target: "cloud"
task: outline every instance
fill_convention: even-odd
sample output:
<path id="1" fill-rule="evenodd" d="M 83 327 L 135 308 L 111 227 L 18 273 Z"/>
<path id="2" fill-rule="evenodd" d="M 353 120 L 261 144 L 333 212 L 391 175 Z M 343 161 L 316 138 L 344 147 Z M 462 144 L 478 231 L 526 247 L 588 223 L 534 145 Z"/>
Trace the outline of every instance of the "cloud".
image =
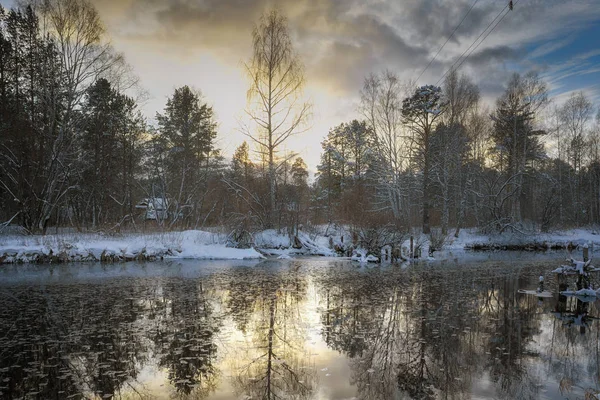
<path id="1" fill-rule="evenodd" d="M 553 96 L 553 100 L 556 105 L 560 106 L 566 102 L 570 97 L 581 92 L 589 100 L 594 104 L 598 105 L 600 101 L 600 83 L 592 86 L 565 91 L 557 95 Z M 593 120 L 596 115 L 593 112 L 589 122 Z M 600 117 L 600 108 L 598 108 L 598 114 Z"/>
<path id="2" fill-rule="evenodd" d="M 523 49 L 510 47 L 505 45 L 500 45 L 491 47 L 475 52 L 469 56 L 465 63 L 471 66 L 480 66 L 483 64 L 495 64 L 508 61 L 512 61 L 520 59 L 524 54 Z"/>
<path id="3" fill-rule="evenodd" d="M 368 72 L 389 68 L 396 70 L 405 78 L 415 77 L 449 36 L 472 5 L 472 0 L 447 1 L 443 0 L 408 0 L 400 2 L 389 0 L 278 0 L 97 0 L 97 5 L 119 40 L 146 46 L 168 47 L 171 51 L 183 55 L 205 50 L 229 63 L 237 63 L 249 57 L 251 44 L 251 32 L 254 24 L 265 10 L 275 6 L 289 17 L 291 31 L 297 48 L 307 67 L 308 78 L 336 93 L 349 93 L 356 90 Z M 521 48 L 524 43 L 559 34 L 565 30 L 589 22 L 600 15 L 600 6 L 597 1 L 521 0 L 490 36 L 468 60 L 469 65 L 494 62 L 515 61 L 526 57 Z M 467 17 L 431 67 L 432 73 L 425 77 L 440 76 L 473 41 L 497 14 L 506 6 L 505 2 L 482 2 L 471 9 Z M 537 54 L 544 54 L 566 45 L 564 41 L 538 49 Z"/>
<path id="4" fill-rule="evenodd" d="M 223 96 L 214 103 L 227 133 L 234 130 L 234 116 L 228 106 L 235 90 L 244 91 L 241 63 L 250 57 L 252 42 L 252 29 L 264 11 L 275 7 L 288 17 L 293 43 L 305 66 L 308 90 L 319 98 L 319 131 L 314 137 L 327 133 L 322 124 L 337 124 L 357 114 L 349 111 L 357 101 L 364 77 L 370 73 L 390 69 L 402 79 L 415 79 L 438 51 L 464 17 L 463 22 L 419 80 L 418 84 L 435 83 L 507 5 L 507 1 L 478 1 L 465 17 L 475 0 L 164 0 L 91 0 L 97 7 L 117 48 L 123 52 L 143 78 L 143 82 L 159 103 L 170 94 L 167 90 L 183 81 L 208 90 L 207 98 Z M 594 70 L 594 63 L 588 64 L 590 56 L 583 60 L 572 59 L 562 65 L 544 65 L 544 56 L 562 50 L 572 42 L 575 33 L 600 20 L 600 0 L 516 0 L 514 10 L 507 13 L 502 21 L 461 67 L 479 85 L 484 99 L 492 99 L 503 91 L 503 86 L 513 72 L 533 68 L 543 71 L 556 88 L 561 75 Z M 226 66 L 232 84 L 217 84 L 214 80 L 223 78 L 219 65 Z M 159 67 L 153 64 L 153 59 L 160 60 Z M 209 66 L 202 63 L 205 58 L 210 60 Z"/>
<path id="5" fill-rule="evenodd" d="M 559 50 L 572 43 L 575 39 L 575 35 L 569 35 L 568 37 L 562 40 L 557 40 L 541 44 L 537 47 L 529 54 L 529 58 L 533 59 L 545 56 Z"/>

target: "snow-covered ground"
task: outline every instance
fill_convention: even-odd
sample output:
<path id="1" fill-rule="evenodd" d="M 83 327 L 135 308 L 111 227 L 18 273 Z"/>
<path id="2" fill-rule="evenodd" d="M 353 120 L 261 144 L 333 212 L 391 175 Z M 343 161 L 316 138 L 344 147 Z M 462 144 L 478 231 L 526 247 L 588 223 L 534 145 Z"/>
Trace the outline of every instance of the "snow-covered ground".
<path id="1" fill-rule="evenodd" d="M 297 241 L 292 241 L 288 235 L 284 233 L 280 233 L 272 228 L 255 234 L 253 238 L 256 247 L 264 254 L 280 256 L 282 259 L 294 255 L 336 256 L 335 251 L 328 246 L 328 238 L 317 234 L 311 236 L 304 232 L 298 232 Z"/>
<path id="2" fill-rule="evenodd" d="M 477 244 L 499 246 L 543 244 L 550 246 L 566 246 L 571 243 L 574 246 L 581 246 L 587 243 L 591 244 L 595 248 L 600 248 L 600 232 L 594 229 L 585 229 L 581 228 L 550 233 L 539 233 L 527 235 L 506 233 L 501 235 L 483 235 L 478 233 L 473 229 L 465 229 L 461 231 L 458 238 L 454 238 L 453 234 L 449 236 L 443 248 L 447 250 L 468 249 Z"/>
<path id="3" fill-rule="evenodd" d="M 283 259 L 301 255 L 338 256 L 350 249 L 355 260 L 366 262 L 376 261 L 381 254 L 369 254 L 359 247 L 350 247 L 352 234 L 342 227 L 333 228 L 324 226 L 314 232 L 309 233 L 301 231 L 296 239 L 291 239 L 287 233 L 274 230 L 267 230 L 253 234 L 255 248 L 243 249 L 227 247 L 227 235 L 223 233 L 215 233 L 203 231 L 192 231 L 138 234 L 126 234 L 116 237 L 97 234 L 64 234 L 40 236 L 0 236 L 0 263 L 48 261 L 53 262 L 78 261 L 115 261 L 161 259 L 218 259 L 225 260 L 256 259 L 266 256 L 276 256 Z M 490 249 L 503 249 L 512 246 L 521 246 L 532 249 L 549 248 L 553 246 L 565 248 L 569 243 L 576 247 L 591 243 L 591 253 L 600 246 L 600 233 L 591 229 L 579 229 L 546 234 L 522 235 L 507 234 L 494 236 L 478 234 L 476 230 L 461 230 L 459 237 L 448 236 L 441 251 L 436 251 L 433 256 L 438 259 L 454 258 L 460 253 L 477 245 Z M 428 237 L 424 235 L 414 235 L 414 244 L 421 247 L 421 259 L 429 259 L 429 246 Z M 408 236 L 404 236 L 405 240 L 401 245 L 403 256 L 408 257 L 410 244 Z"/>
<path id="4" fill-rule="evenodd" d="M 95 234 L 33 236 L 18 236 L 0 237 L 0 263 L 25 262 L 34 262 L 40 260 L 61 262 L 70 261 L 118 261 L 152 259 L 254 259 L 264 257 L 254 249 L 240 249 L 225 247 L 226 236 L 202 231 L 184 231 L 178 232 L 147 234 L 130 234 L 117 237 L 112 237 Z"/>

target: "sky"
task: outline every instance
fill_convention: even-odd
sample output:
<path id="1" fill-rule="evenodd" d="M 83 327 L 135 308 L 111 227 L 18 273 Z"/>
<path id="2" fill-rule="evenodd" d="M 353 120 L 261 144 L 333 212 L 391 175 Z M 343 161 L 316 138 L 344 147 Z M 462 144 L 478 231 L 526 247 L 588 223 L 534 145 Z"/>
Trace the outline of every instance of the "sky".
<path id="1" fill-rule="evenodd" d="M 359 93 L 366 75 L 390 69 L 402 79 L 416 79 L 457 26 L 463 21 L 439 54 L 418 81 L 418 85 L 436 83 L 444 73 L 507 5 L 508 1 L 494 0 L 101 0 L 90 0 L 97 8 L 115 48 L 123 53 L 150 97 L 141 107 L 151 124 L 157 111 L 162 111 L 168 98 L 177 87 L 188 85 L 200 90 L 209 104 L 213 105 L 219 125 L 219 146 L 227 156 L 246 138 L 239 131 L 239 121 L 246 103 L 247 80 L 241 67 L 251 54 L 251 32 L 261 13 L 274 7 L 287 16 L 294 46 L 304 64 L 306 80 L 305 94 L 314 105 L 309 131 L 286 142 L 286 148 L 299 153 L 314 172 L 319 160 L 321 142 L 331 127 L 358 117 Z M 583 90 L 596 105 L 600 104 L 600 0 L 515 0 L 513 8 L 461 66 L 461 71 L 467 74 L 480 86 L 483 100 L 492 105 L 512 73 L 537 70 L 548 83 L 551 95 L 560 103 L 575 91 Z"/>

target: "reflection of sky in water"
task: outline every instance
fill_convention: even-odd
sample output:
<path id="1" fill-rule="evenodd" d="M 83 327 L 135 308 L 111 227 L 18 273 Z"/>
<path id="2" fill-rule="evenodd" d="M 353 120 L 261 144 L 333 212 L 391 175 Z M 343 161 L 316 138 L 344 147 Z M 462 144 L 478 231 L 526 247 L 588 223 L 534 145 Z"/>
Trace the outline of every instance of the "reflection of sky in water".
<path id="1" fill-rule="evenodd" d="M 342 399 L 429 398 L 581 398 L 598 390 L 600 343 L 596 304 L 583 305 L 575 299 L 539 299 L 515 293 L 520 288 L 534 289 L 539 275 L 556 267 L 562 256 L 516 256 L 493 262 L 488 255 L 478 255 L 465 262 L 453 261 L 406 268 L 370 266 L 364 268 L 349 262 L 321 259 L 254 262 L 191 262 L 102 265 L 98 264 L 45 266 L 25 265 L 0 267 L 0 398 L 20 397 L 31 398 L 141 398 L 235 399 L 240 398 Z M 556 291 L 555 279 L 547 274 L 546 289 Z"/>

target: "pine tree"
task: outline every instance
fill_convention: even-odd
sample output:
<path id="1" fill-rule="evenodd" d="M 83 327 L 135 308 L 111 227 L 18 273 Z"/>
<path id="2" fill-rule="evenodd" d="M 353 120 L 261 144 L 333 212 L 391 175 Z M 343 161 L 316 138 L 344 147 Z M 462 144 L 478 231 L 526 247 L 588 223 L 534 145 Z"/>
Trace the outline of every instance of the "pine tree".
<path id="1" fill-rule="evenodd" d="M 427 85 L 416 89 L 413 95 L 403 101 L 402 112 L 405 124 L 411 129 L 414 134 L 414 143 L 416 147 L 416 160 L 423 174 L 422 183 L 422 210 L 423 220 L 422 227 L 423 233 L 430 234 L 430 176 L 431 160 L 430 143 L 431 135 L 444 109 L 440 88 L 432 85 Z"/>
<path id="2" fill-rule="evenodd" d="M 509 208 L 509 223 L 513 225 L 522 221 L 521 206 L 521 198 L 524 193 L 523 183 L 526 170 L 530 161 L 540 158 L 544 154 L 544 150 L 539 138 L 543 131 L 535 130 L 533 125 L 537 111 L 547 102 L 547 92 L 546 85 L 540 80 L 536 74 L 529 74 L 523 77 L 514 73 L 505 92 L 498 100 L 496 110 L 492 117 L 494 124 L 492 138 L 495 143 L 495 153 L 497 157 L 497 164 L 506 181 L 510 199 Z"/>
<path id="3" fill-rule="evenodd" d="M 216 137 L 216 125 L 212 108 L 201 100 L 200 94 L 193 91 L 186 85 L 175 90 L 174 94 L 168 100 L 163 114 L 157 114 L 159 133 L 166 141 L 167 151 L 166 159 L 167 171 L 167 192 L 175 201 L 173 223 L 182 217 L 189 217 L 198 204 L 202 194 L 201 190 L 206 187 L 205 179 L 211 153 L 214 148 L 214 141 Z"/>

